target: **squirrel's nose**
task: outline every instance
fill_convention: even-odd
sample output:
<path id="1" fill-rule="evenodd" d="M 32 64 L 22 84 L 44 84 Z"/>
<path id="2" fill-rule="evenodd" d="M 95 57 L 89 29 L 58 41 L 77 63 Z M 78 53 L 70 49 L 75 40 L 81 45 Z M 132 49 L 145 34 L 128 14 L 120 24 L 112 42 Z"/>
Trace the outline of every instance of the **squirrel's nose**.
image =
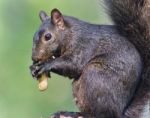
<path id="1" fill-rule="evenodd" d="M 40 60 L 40 59 L 33 57 L 32 58 L 33 63 L 39 62 Z"/>
<path id="2" fill-rule="evenodd" d="M 40 61 L 40 55 L 37 48 L 36 49 L 36 45 L 33 45 L 32 52 L 32 61 L 35 62 Z"/>
<path id="3" fill-rule="evenodd" d="M 40 57 L 35 54 L 32 54 L 32 60 L 33 62 L 37 62 L 41 60 L 42 59 L 38 58 Z"/>

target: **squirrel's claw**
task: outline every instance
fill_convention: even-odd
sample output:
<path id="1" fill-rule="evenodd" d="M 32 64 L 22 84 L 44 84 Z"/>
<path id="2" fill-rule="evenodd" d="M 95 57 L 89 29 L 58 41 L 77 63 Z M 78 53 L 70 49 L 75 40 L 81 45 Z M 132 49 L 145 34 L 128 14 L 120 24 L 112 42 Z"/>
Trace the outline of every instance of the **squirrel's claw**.
<path id="1" fill-rule="evenodd" d="M 37 71 L 37 76 L 39 76 L 45 72 L 46 72 L 45 68 L 41 68 L 43 67 L 39 68 L 38 73 Z"/>
<path id="2" fill-rule="evenodd" d="M 34 79 L 35 77 L 35 67 L 36 66 L 32 65 L 28 68 L 30 68 L 31 74 Z"/>
<path id="3" fill-rule="evenodd" d="M 51 71 L 49 64 L 47 63 L 44 64 L 37 67 L 37 74 L 36 72 L 37 76 L 39 76 L 44 73 L 49 73 L 50 69 Z"/>
<path id="4" fill-rule="evenodd" d="M 38 78 L 44 73 L 49 73 L 49 67 L 48 69 L 47 64 L 43 63 L 39 63 L 41 64 L 35 64 L 30 66 L 31 73 L 33 77 L 34 78 Z M 50 78 L 50 74 L 46 74 L 49 76 Z"/>
<path id="5" fill-rule="evenodd" d="M 31 74 L 34 79 L 38 79 L 44 72 L 46 73 L 49 78 L 51 77 L 50 73 L 47 71 L 45 72 L 44 66 L 45 65 L 32 65 L 28 68 L 30 68 Z"/>
<path id="6" fill-rule="evenodd" d="M 31 74 L 33 78 L 37 78 L 42 74 L 38 74 L 38 73 L 42 67 L 41 65 L 31 65 L 30 68 Z"/>

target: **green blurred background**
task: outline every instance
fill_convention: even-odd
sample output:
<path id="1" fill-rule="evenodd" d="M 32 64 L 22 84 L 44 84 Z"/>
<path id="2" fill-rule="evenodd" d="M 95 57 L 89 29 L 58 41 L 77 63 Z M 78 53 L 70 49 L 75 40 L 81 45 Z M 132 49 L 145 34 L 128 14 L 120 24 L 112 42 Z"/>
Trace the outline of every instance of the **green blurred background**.
<path id="1" fill-rule="evenodd" d="M 61 110 L 78 111 L 73 101 L 72 93 L 71 80 L 62 77 L 52 73 L 52 77 L 49 81 L 49 87 L 47 91 L 43 92 L 39 92 L 37 86 L 37 81 L 33 80 L 30 74 L 29 67 L 31 64 L 31 58 L 32 38 L 34 33 L 40 25 L 40 21 L 38 17 L 39 10 L 44 10 L 50 14 L 50 10 L 54 8 L 58 8 L 63 14 L 70 15 L 89 22 L 94 23 L 102 24 L 109 23 L 108 17 L 106 15 L 98 0 L 0 0 L 0 118 L 48 118 L 51 113 Z"/>

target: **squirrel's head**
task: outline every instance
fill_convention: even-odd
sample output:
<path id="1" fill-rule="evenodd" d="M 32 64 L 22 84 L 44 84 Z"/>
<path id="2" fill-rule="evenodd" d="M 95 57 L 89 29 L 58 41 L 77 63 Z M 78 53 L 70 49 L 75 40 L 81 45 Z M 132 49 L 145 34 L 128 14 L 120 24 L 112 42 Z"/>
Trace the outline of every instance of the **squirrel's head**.
<path id="1" fill-rule="evenodd" d="M 63 37 L 63 31 L 65 31 L 67 24 L 64 20 L 63 16 L 59 10 L 57 9 L 53 9 L 51 12 L 51 17 L 50 17 L 43 11 L 42 10 L 39 14 L 39 16 L 42 22 L 42 24 L 38 30 L 35 34 L 33 40 L 32 56 L 32 60 L 36 62 L 37 61 L 42 61 L 47 60 L 55 56 L 59 55 L 59 51 L 62 43 Z"/>

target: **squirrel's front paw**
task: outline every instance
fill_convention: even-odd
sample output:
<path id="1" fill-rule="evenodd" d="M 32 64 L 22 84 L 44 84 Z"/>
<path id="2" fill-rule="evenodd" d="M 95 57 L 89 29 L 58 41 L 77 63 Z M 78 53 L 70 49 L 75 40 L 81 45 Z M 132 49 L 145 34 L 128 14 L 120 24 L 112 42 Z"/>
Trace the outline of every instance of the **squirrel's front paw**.
<path id="1" fill-rule="evenodd" d="M 30 68 L 31 74 L 33 78 L 36 78 L 36 66 L 34 65 L 32 65 L 28 68 Z"/>
<path id="2" fill-rule="evenodd" d="M 47 74 L 50 78 L 50 74 L 48 74 L 49 72 L 49 70 L 46 63 L 36 63 L 38 64 L 34 64 L 30 66 L 30 70 L 33 77 L 33 78 L 37 78 L 36 79 L 40 77 L 43 73 L 47 73 Z"/>

